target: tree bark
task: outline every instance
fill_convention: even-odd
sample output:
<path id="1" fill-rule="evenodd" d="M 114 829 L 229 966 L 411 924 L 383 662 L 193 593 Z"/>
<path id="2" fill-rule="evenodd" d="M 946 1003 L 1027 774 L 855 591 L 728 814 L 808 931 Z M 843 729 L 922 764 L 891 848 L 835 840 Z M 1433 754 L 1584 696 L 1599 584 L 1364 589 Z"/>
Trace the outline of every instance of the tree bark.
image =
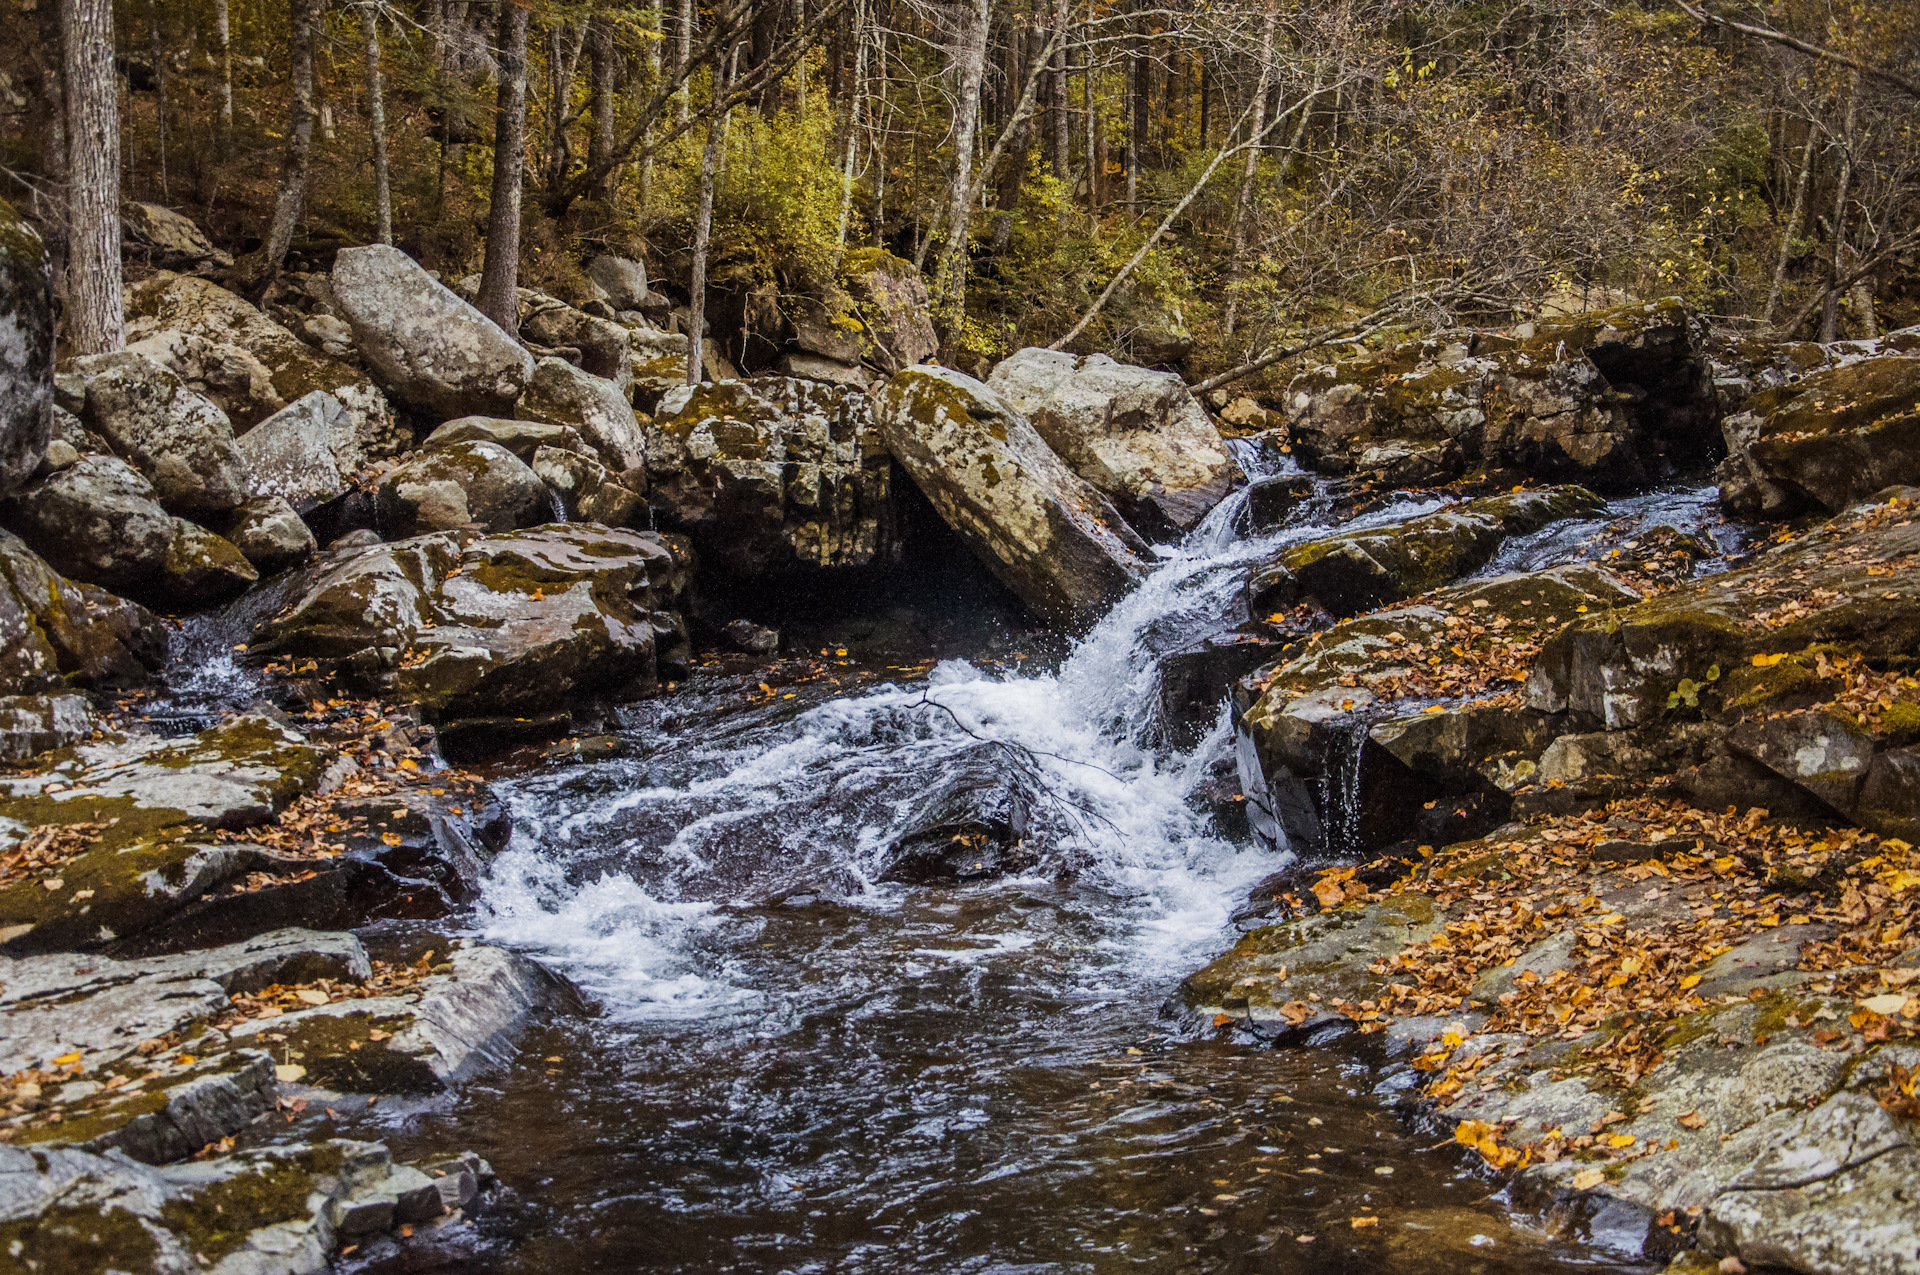
<path id="1" fill-rule="evenodd" d="M 113 16 L 111 0 L 61 0 L 60 7 L 69 189 L 69 251 L 66 308 L 66 349 L 80 355 L 109 352 L 122 347 L 124 322 L 119 245 L 120 148 L 118 88 L 113 68 Z"/>
<path id="2" fill-rule="evenodd" d="M 1857 74 L 1852 79 L 1843 133 L 1840 139 L 1841 160 L 1831 224 L 1829 267 L 1819 338 L 1822 343 L 1831 343 L 1838 337 L 1838 302 L 1841 289 L 1841 274 L 1846 237 L 1847 209 L 1852 171 L 1852 152 L 1854 144 L 1859 92 L 1859 80 Z"/>
<path id="3" fill-rule="evenodd" d="M 689 88 L 684 82 L 691 61 L 694 14 L 693 0 L 680 0 L 677 23 L 677 56 L 675 68 L 682 80 L 678 101 L 678 121 L 684 124 L 689 120 Z"/>
<path id="4" fill-rule="evenodd" d="M 1791 259 L 1793 238 L 1798 232 L 1809 184 L 1816 141 L 1821 130 L 1815 121 L 1809 119 L 1807 140 L 1802 150 L 1799 175 L 1796 180 L 1790 213 L 1783 229 L 1781 245 L 1769 291 L 1761 319 L 1762 326 L 1771 326 L 1780 298 L 1787 269 Z"/>
<path id="5" fill-rule="evenodd" d="M 958 7 L 953 70 L 956 83 L 956 101 L 953 131 L 955 174 L 950 188 L 946 222 L 949 245 L 957 245 L 957 250 L 942 251 L 941 268 L 935 279 L 935 293 L 956 309 L 964 304 L 966 244 L 969 227 L 973 187 L 971 175 L 985 65 L 990 0 L 962 0 Z"/>
<path id="6" fill-rule="evenodd" d="M 392 244 L 392 221 L 389 165 L 387 152 L 383 89 L 382 50 L 378 27 L 378 6 L 375 0 L 363 0 L 361 10 L 364 27 L 366 67 L 369 102 L 371 144 L 376 190 L 376 243 Z"/>
<path id="7" fill-rule="evenodd" d="M 324 0 L 291 0 L 291 98 L 288 140 L 264 254 L 249 289 L 261 296 L 281 271 L 298 221 L 302 215 L 310 171 L 311 143 L 315 117 L 314 76 L 314 33 Z"/>
<path id="8" fill-rule="evenodd" d="M 214 13 L 216 56 L 220 78 L 217 90 L 220 152 L 223 156 L 230 151 L 233 125 L 233 88 L 230 14 L 229 0 L 215 0 Z"/>
<path id="9" fill-rule="evenodd" d="M 856 150 L 860 132 L 862 98 L 864 89 L 866 50 L 863 0 L 856 0 L 851 13 L 851 38 L 853 42 L 852 83 L 849 99 L 842 176 L 842 190 L 837 219 L 834 271 L 837 275 L 844 254 L 849 227 L 856 168 Z"/>
<path id="10" fill-rule="evenodd" d="M 722 138 L 730 111 L 708 118 L 706 139 L 700 170 L 698 206 L 696 210 L 689 289 L 687 385 L 699 385 L 703 375 L 706 279 L 716 178 Z M 715 67 L 714 90 L 716 97 L 724 97 L 729 87 L 727 69 L 730 57 Z"/>
<path id="11" fill-rule="evenodd" d="M 32 96 L 39 114 L 38 125 L 44 183 L 31 188 L 31 211 L 42 227 L 49 256 L 51 282 L 55 297 L 66 297 L 66 268 L 68 248 L 68 214 L 65 202 L 68 156 L 67 106 L 62 73 L 62 6 L 42 0 L 35 12 L 41 47 L 48 54 L 38 62 Z"/>
<path id="12" fill-rule="evenodd" d="M 1238 287 L 1244 273 L 1244 261 L 1247 245 L 1247 222 L 1260 154 L 1260 147 L 1248 148 L 1236 198 L 1231 235 L 1231 246 L 1227 282 L 1227 303 L 1223 319 L 1223 334 L 1231 338 L 1236 328 L 1239 302 Z M 1272 79 L 1273 40 L 1277 24 L 1277 12 L 1269 8 L 1262 23 L 1259 71 L 1254 95 L 1251 134 L 1257 136 L 1265 132 L 1267 98 Z"/>
<path id="13" fill-rule="evenodd" d="M 1071 179 L 1071 120 L 1068 75 L 1070 61 L 1068 47 L 1069 9 L 1067 0 L 1055 0 L 1052 18 L 1055 48 L 1052 59 L 1052 78 L 1050 86 L 1052 158 L 1055 175 L 1063 184 Z"/>
<path id="14" fill-rule="evenodd" d="M 589 31 L 589 53 L 591 61 L 591 110 L 593 117 L 593 131 L 589 139 L 588 164 L 594 170 L 606 169 L 609 177 L 597 183 L 593 196 L 604 201 L 610 196 L 614 131 L 615 93 L 617 61 L 611 15 L 600 14 L 593 17 Z"/>
<path id="15" fill-rule="evenodd" d="M 527 44 L 528 10 L 520 0 L 501 0 L 497 36 L 499 68 L 495 121 L 494 168 L 481 282 L 476 307 L 510 336 L 518 333 L 517 285 L 527 111 Z"/>
<path id="16" fill-rule="evenodd" d="M 148 30 L 149 55 L 154 69 L 156 94 L 155 101 L 158 187 L 162 204 L 169 200 L 167 126 L 168 80 L 165 44 L 162 30 L 160 9 L 155 0 L 146 0 L 145 8 Z"/>

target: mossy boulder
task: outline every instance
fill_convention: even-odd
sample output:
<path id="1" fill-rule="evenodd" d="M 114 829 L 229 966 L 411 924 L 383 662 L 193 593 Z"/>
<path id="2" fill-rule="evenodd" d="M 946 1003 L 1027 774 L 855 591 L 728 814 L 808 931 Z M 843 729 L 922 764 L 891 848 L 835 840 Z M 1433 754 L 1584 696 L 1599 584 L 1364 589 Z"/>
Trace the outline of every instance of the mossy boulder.
<path id="1" fill-rule="evenodd" d="M 864 361 L 888 374 L 923 362 L 938 352 L 939 340 L 932 321 L 928 295 L 922 274 L 908 261 L 877 247 L 849 251 L 842 264 L 854 316 L 861 325 L 861 353 Z"/>
<path id="2" fill-rule="evenodd" d="M 918 367 L 895 374 L 877 394 L 876 415 L 890 452 L 935 508 L 1004 584 L 1038 614 L 1065 627 L 1085 629 L 1146 575 L 1145 546 L 1104 497 L 1056 456 L 1025 416 L 981 382 L 941 367 Z"/>
<path id="3" fill-rule="evenodd" d="M 124 351 L 73 359 L 72 370 L 85 380 L 85 399 L 80 416 L 85 426 L 107 442 L 114 454 L 131 462 L 152 484 L 162 505 L 173 513 L 201 519 L 233 510 L 250 494 L 227 414 L 211 401 L 186 386 L 171 370 L 138 354 Z"/>
<path id="4" fill-rule="evenodd" d="M 1725 430 L 1731 454 L 1723 472 L 1723 500 L 1731 512 L 1747 516 L 1786 516 L 1809 511 L 1840 512 L 1888 486 L 1920 482 L 1920 354 L 1886 354 L 1819 371 L 1799 381 L 1755 395 L 1742 414 L 1727 418 Z"/>
<path id="5" fill-rule="evenodd" d="M 94 586 L 66 579 L 10 532 L 0 530 L 0 691 L 16 694 L 61 690 L 71 685 L 86 687 L 128 687 L 143 684 L 166 659 L 167 636 L 162 625 L 147 609 Z"/>
<path id="6" fill-rule="evenodd" d="M 596 376 L 557 358 L 542 358 L 535 367 L 512 413 L 524 420 L 572 428 L 593 448 L 605 465 L 616 472 L 625 472 L 643 465 L 647 459 L 647 436 L 628 399 L 627 391 L 613 381 Z"/>
<path id="7" fill-rule="evenodd" d="M 47 251 L 37 230 L 20 217 L 11 205 L 0 200 L 0 333 L 5 333 L 0 342 L 0 497 L 24 485 L 39 465 L 51 436 L 54 401 L 53 368 L 54 326 Z"/>
<path id="8" fill-rule="evenodd" d="M 374 500 L 381 533 L 391 539 L 403 539 L 433 532 L 475 526 L 496 534 L 552 520 L 553 508 L 545 485 L 527 464 L 496 442 L 460 442 L 424 450 L 409 461 L 383 475 Z"/>

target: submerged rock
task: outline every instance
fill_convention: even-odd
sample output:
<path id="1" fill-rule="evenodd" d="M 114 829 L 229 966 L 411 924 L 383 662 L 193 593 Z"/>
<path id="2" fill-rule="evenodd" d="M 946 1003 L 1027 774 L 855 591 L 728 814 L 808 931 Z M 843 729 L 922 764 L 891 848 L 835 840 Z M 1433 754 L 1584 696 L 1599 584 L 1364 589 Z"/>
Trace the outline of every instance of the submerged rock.
<path id="1" fill-rule="evenodd" d="M 943 368 L 913 368 L 894 375 L 879 392 L 875 411 L 889 450 L 937 510 L 1007 587 L 1043 617 L 1069 627 L 1086 628 L 1145 576 L 1144 547 L 1103 496 L 1065 466 L 1022 414 L 980 381 Z"/>
<path id="2" fill-rule="evenodd" d="M 987 384 L 1027 417 L 1053 450 L 1120 510 L 1139 533 L 1157 540 L 1175 540 L 1195 526 L 1241 476 L 1217 431 L 1179 376 L 1121 364 L 1103 355 L 1080 356 L 1030 347 L 1011 356 L 996 366 Z"/>

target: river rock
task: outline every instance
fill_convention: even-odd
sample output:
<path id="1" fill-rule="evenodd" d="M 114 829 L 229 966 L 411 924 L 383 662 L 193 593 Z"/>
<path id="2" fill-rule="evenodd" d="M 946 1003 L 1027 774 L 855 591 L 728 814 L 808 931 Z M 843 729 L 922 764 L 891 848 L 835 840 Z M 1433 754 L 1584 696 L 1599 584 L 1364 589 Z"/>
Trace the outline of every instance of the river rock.
<path id="1" fill-rule="evenodd" d="M 1239 472 L 1209 418 L 1178 375 L 1124 365 L 1102 355 L 1080 357 L 1063 352 L 1028 347 L 998 364 L 987 384 L 1024 415 L 1058 455 L 1121 510 L 1139 533 L 1157 540 L 1175 540 L 1196 525 L 1226 493 Z"/>
<path id="2" fill-rule="evenodd" d="M 921 792 L 906 802 L 891 831 L 875 879 L 913 885 L 951 884 L 988 879 L 1031 869 L 1041 861 L 1049 847 L 1046 786 L 1029 761 L 1003 746 L 984 744 L 946 762 Z"/>
<path id="3" fill-rule="evenodd" d="M 593 522 L 611 526 L 629 526 L 643 505 L 642 499 L 595 460 L 572 450 L 543 446 L 536 450 L 531 461 L 532 470 L 561 502 L 567 520 Z"/>
<path id="4" fill-rule="evenodd" d="M 775 369 L 779 374 L 864 391 L 872 387 L 874 376 L 859 363 L 845 363 L 814 354 L 789 352 L 776 359 Z"/>
<path id="5" fill-rule="evenodd" d="M 1021 414 L 987 386 L 963 374 L 940 368 L 913 368 L 894 375 L 879 392 L 875 411 L 890 452 L 946 521 L 955 528 L 1003 583 L 1039 614 L 1068 627 L 1086 628 L 1145 576 L 1144 547 L 1105 498 L 1065 465 Z"/>
<path id="6" fill-rule="evenodd" d="M 167 635 L 159 621 L 143 607 L 88 584 L 65 579 L 14 534 L 0 530 L 0 693 L 13 694 L 59 691 L 72 686 L 106 688 L 140 686 L 166 659 Z"/>
<path id="7" fill-rule="evenodd" d="M 319 548 L 314 534 L 287 500 L 279 496 L 261 496 L 248 501 L 238 509 L 227 529 L 227 538 L 259 572 L 270 575 L 302 562 Z"/>
<path id="8" fill-rule="evenodd" d="M 922 363 L 939 351 L 939 340 L 932 321 L 929 299 L 921 273 L 911 263 L 880 248 L 855 249 L 846 255 L 843 268 L 857 317 L 864 324 L 860 351 L 867 362 L 889 374 Z"/>
<path id="9" fill-rule="evenodd" d="M 38 232 L 5 202 L 0 200 L 0 497 L 23 487 L 40 464 L 51 435 L 54 404 L 53 355 L 53 317 L 46 250 Z"/>
<path id="10" fill-rule="evenodd" d="M 541 359 L 513 413 L 521 419 L 573 428 L 597 451 L 603 463 L 616 472 L 625 472 L 646 463 L 647 436 L 621 388 L 613 382 L 591 374 L 556 358 Z"/>
<path id="11" fill-rule="evenodd" d="M 866 395 L 792 378 L 764 377 L 680 387 L 663 396 L 648 432 L 647 472 L 651 505 L 664 526 L 689 535 L 704 565 L 734 579 L 748 579 L 812 569 L 866 566 L 891 561 L 898 552 L 887 450 Z"/>
<path id="12" fill-rule="evenodd" d="M 1444 481 L 1476 468 L 1513 468 L 1548 480 L 1581 482 L 1603 490 L 1627 490 L 1651 477 L 1704 463 L 1719 454 L 1718 406 L 1699 322 L 1676 298 L 1626 306 L 1500 333 L 1445 333 L 1303 372 L 1290 384 L 1286 399 L 1288 424 L 1301 457 L 1316 468 L 1398 486 Z"/>
<path id="13" fill-rule="evenodd" d="M 504 532 L 550 520 L 552 511 L 546 487 L 532 469 L 504 447 L 488 442 L 462 442 L 425 451 L 382 476 L 375 500 L 381 531 L 389 539 L 399 539 L 478 524 L 490 532 Z"/>
<path id="14" fill-rule="evenodd" d="M 225 513 L 236 507 L 248 493 L 227 415 L 209 400 L 187 388 L 171 371 L 148 359 L 125 351 L 76 359 L 73 367 L 86 381 L 82 422 L 149 478 L 162 505 L 173 512 L 200 517 Z"/>
<path id="15" fill-rule="evenodd" d="M 579 350 L 579 367 L 586 373 L 611 381 L 625 397 L 631 390 L 634 377 L 632 357 L 627 330 L 617 322 L 585 313 L 554 298 L 536 294 L 535 302 L 522 320 L 520 332 L 527 340 L 546 347 L 568 347 Z"/>
<path id="16" fill-rule="evenodd" d="M 397 249 L 382 244 L 341 250 L 335 259 L 331 285 L 341 315 L 352 325 L 359 350 L 387 390 L 414 409 L 443 419 L 472 414 L 506 415 L 533 373 L 533 358 L 519 343 Z"/>
<path id="17" fill-rule="evenodd" d="M 443 423 L 431 433 L 422 445 L 425 450 L 461 442 L 491 442 L 499 445 L 531 464 L 536 453 L 543 448 L 551 448 L 588 456 L 594 452 L 573 427 L 533 421 L 483 417 L 465 417 Z"/>
<path id="18" fill-rule="evenodd" d="M 1920 483 L 1920 354 L 1886 354 L 1843 364 L 1755 396 L 1742 414 L 1728 417 L 1723 424 L 1730 455 L 1722 468 L 1722 499 L 1729 511 L 1744 516 L 1782 517 L 1811 510 L 1836 513 L 1893 484 Z"/>
<path id="19" fill-rule="evenodd" d="M 126 289 L 127 339 L 135 343 L 160 333 L 177 330 L 215 344 L 240 346 L 270 370 L 274 394 L 284 403 L 292 403 L 317 390 L 327 390 L 347 408 L 362 452 L 371 458 L 395 454 L 408 446 L 406 432 L 395 421 L 386 398 L 365 373 L 349 362 L 324 355 L 237 295 L 198 277 L 160 272 Z"/>
<path id="20" fill-rule="evenodd" d="M 99 729 L 100 723 L 90 700 L 80 693 L 46 695 L 0 695 L 0 760 L 13 763 L 87 737 Z"/>
<path id="21" fill-rule="evenodd" d="M 126 353 L 142 356 L 174 373 L 188 389 L 210 400 L 226 414 L 235 432 L 245 432 L 286 405 L 274 387 L 271 369 L 246 349 L 236 344 L 211 341 L 195 334 L 167 329 L 127 345 Z"/>
<path id="22" fill-rule="evenodd" d="M 130 249 L 145 260 L 145 264 L 167 270 L 192 270 L 205 267 L 228 269 L 235 263 L 233 257 L 213 244 L 204 231 L 188 217 L 161 205 L 129 201 L 121 207 L 121 231 L 123 250 Z"/>
<path id="23" fill-rule="evenodd" d="M 603 254 L 590 258 L 584 271 L 597 290 L 598 296 L 616 310 L 641 310 L 646 303 L 649 291 L 649 277 L 644 262 L 632 258 Z"/>
<path id="24" fill-rule="evenodd" d="M 591 698 L 629 698 L 655 686 L 661 666 L 681 669 L 685 654 L 675 592 L 684 585 L 671 544 L 660 535 L 581 524 L 560 524 L 480 539 L 466 533 L 439 533 L 319 561 L 289 607 L 257 628 L 252 652 L 259 656 L 288 655 L 327 661 L 359 684 L 420 706 L 443 721 L 500 714 L 544 715 Z"/>
<path id="25" fill-rule="evenodd" d="M 258 497 L 279 497 L 303 513 L 347 493 L 354 477 L 367 463 L 350 411 L 333 394 L 315 390 L 240 436 L 235 445 L 248 473 L 252 492 Z"/>

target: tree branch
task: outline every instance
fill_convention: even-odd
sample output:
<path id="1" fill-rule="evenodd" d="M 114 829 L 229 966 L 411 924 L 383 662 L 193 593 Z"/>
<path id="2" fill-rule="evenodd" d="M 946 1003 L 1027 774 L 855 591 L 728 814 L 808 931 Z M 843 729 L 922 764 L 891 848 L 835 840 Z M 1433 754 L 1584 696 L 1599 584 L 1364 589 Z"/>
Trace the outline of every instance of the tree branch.
<path id="1" fill-rule="evenodd" d="M 1704 25 L 1717 26 L 1753 38 L 1783 46 L 1811 57 L 1845 67 L 1886 84 L 1914 97 L 1920 98 L 1920 83 L 1906 78 L 1892 70 L 1863 62 L 1837 50 L 1812 43 L 1773 29 L 1739 22 L 1712 14 L 1683 0 L 1675 0 L 1680 8 Z"/>

